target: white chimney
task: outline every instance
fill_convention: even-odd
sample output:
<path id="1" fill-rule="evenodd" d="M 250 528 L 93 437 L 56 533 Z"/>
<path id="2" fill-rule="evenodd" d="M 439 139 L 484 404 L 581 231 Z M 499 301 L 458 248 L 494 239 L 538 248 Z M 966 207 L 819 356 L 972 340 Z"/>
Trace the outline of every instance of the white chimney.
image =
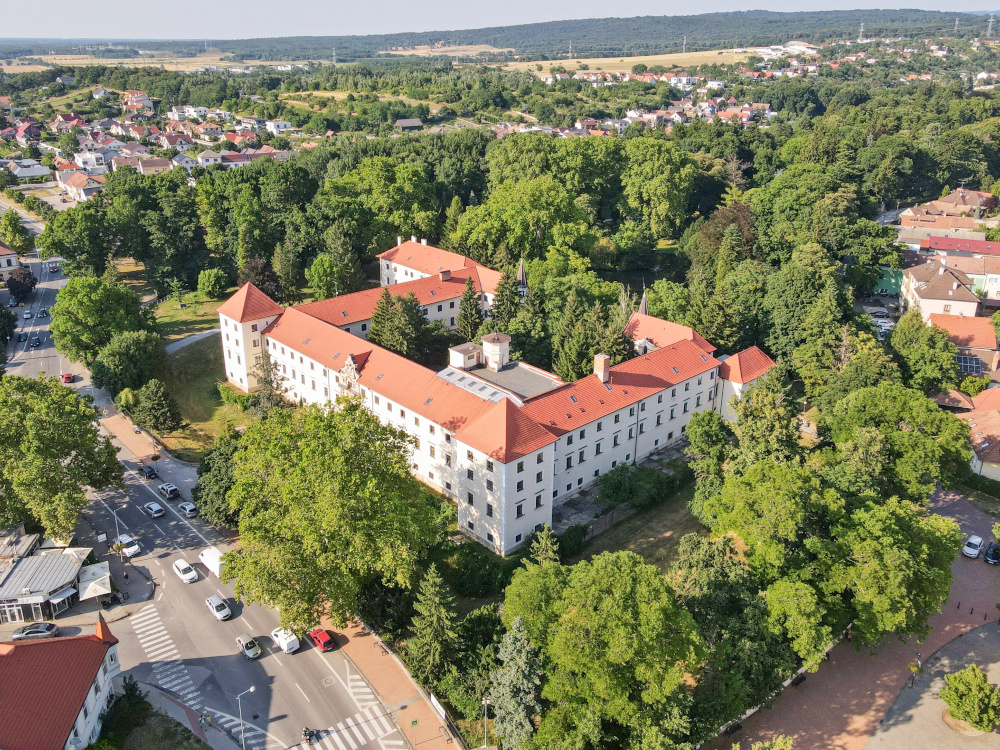
<path id="1" fill-rule="evenodd" d="M 397 236 L 397 246 L 400 246 L 402 243 L 402 236 Z"/>
<path id="2" fill-rule="evenodd" d="M 415 243 L 417 241 L 417 237 L 415 235 L 411 235 L 411 239 L 410 241 Z"/>
<path id="3" fill-rule="evenodd" d="M 439 277 L 440 281 L 447 281 L 451 279 L 451 270 L 443 270 L 439 272 Z"/>
<path id="4" fill-rule="evenodd" d="M 943 275 L 944 270 L 945 270 L 943 265 L 939 270 L 939 275 Z"/>
<path id="5" fill-rule="evenodd" d="M 421 244 L 425 246 L 427 246 L 427 239 L 421 239 Z"/>

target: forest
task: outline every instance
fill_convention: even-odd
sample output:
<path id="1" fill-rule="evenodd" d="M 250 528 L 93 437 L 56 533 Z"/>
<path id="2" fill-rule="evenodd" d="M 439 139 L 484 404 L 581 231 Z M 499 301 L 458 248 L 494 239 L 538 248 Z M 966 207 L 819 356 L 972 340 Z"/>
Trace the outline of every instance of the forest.
<path id="1" fill-rule="evenodd" d="M 236 40 L 208 40 L 214 48 L 244 60 L 283 60 L 328 59 L 334 46 L 340 60 L 355 60 L 373 57 L 387 50 L 425 45 L 488 45 L 501 49 L 512 49 L 518 57 L 566 58 L 571 40 L 575 54 L 591 57 L 654 54 L 681 51 L 686 36 L 686 50 L 767 45 L 795 39 L 813 42 L 855 38 L 862 21 L 869 36 L 918 38 L 952 32 L 958 17 L 960 38 L 983 37 L 988 23 L 987 15 L 908 9 L 904 10 L 845 10 L 786 13 L 758 10 L 678 16 L 658 16 L 572 20 L 466 30 L 418 32 L 363 36 L 291 37 Z M 0 43 L 0 57 L 77 52 L 77 42 L 69 39 L 62 46 L 52 41 L 18 40 Z M 190 54 L 203 50 L 206 42 L 201 40 L 143 42 L 142 48 Z"/>
<path id="2" fill-rule="evenodd" d="M 904 260 L 894 229 L 874 221 L 884 207 L 936 198 L 959 185 L 1000 193 L 1000 95 L 973 89 L 959 77 L 900 85 L 879 66 L 743 89 L 778 112 L 774 120 L 744 128 L 715 120 L 662 131 L 630 129 L 620 138 L 556 139 L 536 132 L 497 137 L 488 129 L 384 138 L 340 135 L 286 163 L 259 161 L 239 170 L 195 170 L 193 187 L 179 171 L 144 178 L 125 168 L 109 174 L 102 194 L 55 217 L 39 240 L 44 251 L 63 256 L 74 294 L 60 300 L 57 320 L 70 316 L 74 305 L 112 298 L 114 257 L 143 262 L 152 285 L 166 293 L 251 281 L 283 304 L 341 293 L 363 286 L 363 266 L 403 236 L 417 235 L 505 273 L 493 318 L 460 321 L 462 340 L 499 330 L 512 336 L 512 355 L 572 380 L 589 373 L 597 351 L 619 362 L 633 355 L 621 328 L 645 290 L 651 314 L 693 327 L 726 354 L 757 344 L 780 364 L 738 403 L 732 424 L 712 412 L 696 414 L 688 430 L 693 515 L 711 534 L 685 536 L 665 572 L 627 551 L 580 560 L 580 530 L 556 538 L 544 530 L 518 555 L 502 561 L 448 539 L 447 510 L 425 498 L 400 456 L 406 436 L 350 410 L 280 410 L 275 390 L 247 400 L 255 415 L 277 410 L 239 435 L 224 434 L 201 467 L 197 501 L 206 518 L 240 528 L 245 550 L 234 573 L 241 590 L 288 610 L 297 622 L 329 607 L 340 618 L 356 613 L 398 647 L 411 670 L 459 719 L 476 720 L 489 696 L 503 748 L 688 748 L 763 702 L 799 667 L 815 670 L 831 642 L 850 632 L 857 647 L 876 649 L 889 639 L 924 634 L 948 592 L 960 532 L 954 523 L 925 509 L 934 488 L 964 476 L 970 456 L 967 427 L 928 398 L 943 388 L 974 388 L 959 377 L 953 344 L 911 312 L 884 344 L 852 303 Z M 385 505 L 410 515 L 399 549 L 368 569 L 340 548 L 327 550 L 337 574 L 327 590 L 298 553 L 304 544 L 321 544 L 307 525 L 275 542 L 261 530 L 262 466 L 284 466 L 280 501 L 315 494 L 318 503 L 349 488 L 314 477 L 317 457 L 360 467 L 385 466 Z M 371 339 L 403 354 L 440 367 L 448 334 L 425 324 L 411 302 L 383 297 Z M 604 495 L 655 506 L 687 479 L 644 487 L 645 475 L 622 466 L 600 482 Z M 137 338 L 149 325 L 133 316 L 58 335 L 77 344 L 74 357 L 114 361 L 99 327 L 122 325 Z M 267 576 L 269 545 L 281 543 L 280 555 L 316 586 L 284 587 Z M 385 445 L 356 456 L 345 450 L 356 430 L 384 430 Z M 496 71 L 462 72 L 470 92 L 500 89 Z M 511 272 L 524 259 L 530 288 L 524 300 L 511 287 Z M 801 411 L 816 425 L 816 440 L 799 440 Z M 626 271 L 646 279 L 645 289 L 615 282 Z M 299 441 L 305 450 L 276 456 L 271 446 Z"/>

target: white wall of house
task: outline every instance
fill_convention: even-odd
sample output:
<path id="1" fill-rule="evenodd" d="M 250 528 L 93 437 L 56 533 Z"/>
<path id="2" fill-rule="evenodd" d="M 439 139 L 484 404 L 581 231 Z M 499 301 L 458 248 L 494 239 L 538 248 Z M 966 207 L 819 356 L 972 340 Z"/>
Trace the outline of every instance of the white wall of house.
<path id="1" fill-rule="evenodd" d="M 117 652 L 117 645 L 111 645 L 93 682 L 65 746 L 65 750 L 79 750 L 97 741 L 101 728 L 101 716 L 114 698 L 115 693 L 113 685 L 114 678 L 120 674 L 120 667 Z"/>
<path id="2" fill-rule="evenodd" d="M 973 473 L 995 480 L 1000 481 L 1000 464 L 992 462 L 985 462 L 980 459 L 974 453 L 971 462 L 971 468 Z"/>
<path id="3" fill-rule="evenodd" d="M 228 381 L 241 390 L 248 392 L 256 390 L 258 382 L 252 372 L 260 363 L 264 344 L 262 332 L 277 316 L 273 316 L 255 321 L 238 322 L 220 314 L 220 325 L 225 369 Z"/>

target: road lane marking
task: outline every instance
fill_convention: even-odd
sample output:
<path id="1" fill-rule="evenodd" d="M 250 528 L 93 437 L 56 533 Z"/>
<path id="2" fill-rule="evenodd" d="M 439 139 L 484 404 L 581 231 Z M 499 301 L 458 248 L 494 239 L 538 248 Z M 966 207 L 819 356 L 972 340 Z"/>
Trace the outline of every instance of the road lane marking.
<path id="1" fill-rule="evenodd" d="M 161 529 L 160 528 L 157 524 L 153 523 L 153 525 L 162 535 L 166 536 L 165 532 Z"/>
<path id="2" fill-rule="evenodd" d="M 107 505 L 102 498 L 98 497 L 99 502 L 110 512 L 111 512 L 114 517 L 115 511 L 111 507 Z M 118 523 L 127 530 L 129 529 L 125 522 L 119 518 Z"/>
<path id="3" fill-rule="evenodd" d="M 307 702 L 311 703 L 311 701 L 304 691 L 299 685 L 297 682 L 295 684 L 304 698 L 308 701 Z"/>
<path id="4" fill-rule="evenodd" d="M 177 518 L 185 523 L 206 545 L 213 546 L 213 544 L 202 534 L 185 518 L 172 506 L 168 503 L 166 506 Z M 160 498 L 159 494 L 148 485 L 143 482 L 135 470 L 126 468 L 126 471 L 138 480 L 138 484 L 145 489 L 156 498 Z"/>
<path id="5" fill-rule="evenodd" d="M 250 630 L 253 630 L 253 627 L 246 618 L 241 615 L 239 618 L 243 621 Z"/>

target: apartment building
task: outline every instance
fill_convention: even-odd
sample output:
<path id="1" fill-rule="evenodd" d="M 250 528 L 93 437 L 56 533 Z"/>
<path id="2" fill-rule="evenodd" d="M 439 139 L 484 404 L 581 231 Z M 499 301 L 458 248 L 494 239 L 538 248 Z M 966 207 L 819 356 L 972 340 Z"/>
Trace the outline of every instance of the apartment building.
<path id="1" fill-rule="evenodd" d="M 644 315 L 629 322 L 644 330 L 642 349 L 636 358 L 611 367 L 608 356 L 597 354 L 592 375 L 567 384 L 555 375 L 509 357 L 510 337 L 499 333 L 483 337 L 481 344 L 467 343 L 451 348 L 448 366 L 436 372 L 367 341 L 362 330 L 337 319 L 337 310 L 353 305 L 348 294 L 319 312 L 309 304 L 284 310 L 251 285 L 246 285 L 218 309 L 229 383 L 247 392 L 257 386 L 250 373 L 265 348 L 284 383 L 289 398 L 301 404 L 326 404 L 343 395 L 359 398 L 380 420 L 406 432 L 414 440 L 410 468 L 416 477 L 457 503 L 459 528 L 502 556 L 518 548 L 534 530 L 552 522 L 552 508 L 618 465 L 634 462 L 682 438 L 692 414 L 709 409 L 722 411 L 722 394 L 740 392 L 775 364 L 759 350 L 752 351 L 755 378 L 724 385 L 720 370 L 733 371 L 713 355 L 715 348 L 691 329 Z M 437 273 L 460 273 L 476 264 L 458 255 L 410 241 L 379 257 L 384 285 L 403 285 L 424 279 L 445 283 Z"/>

